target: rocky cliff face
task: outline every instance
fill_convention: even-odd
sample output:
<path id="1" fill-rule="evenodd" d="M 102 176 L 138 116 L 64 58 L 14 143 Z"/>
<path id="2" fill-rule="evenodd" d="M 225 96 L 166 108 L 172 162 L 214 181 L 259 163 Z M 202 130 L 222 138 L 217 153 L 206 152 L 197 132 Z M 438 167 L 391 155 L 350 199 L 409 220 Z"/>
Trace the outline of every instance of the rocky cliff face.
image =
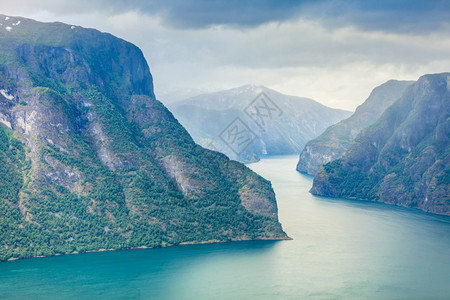
<path id="1" fill-rule="evenodd" d="M 417 208 L 425 211 L 439 214 L 450 215 L 450 176 L 450 73 L 424 75 L 413 85 L 406 90 L 403 96 L 390 107 L 386 111 L 375 124 L 362 132 L 350 146 L 345 155 L 341 158 L 325 165 L 316 175 L 311 192 L 315 194 L 334 197 L 341 197 L 383 202 L 403 206 Z"/>
<path id="2" fill-rule="evenodd" d="M 318 137 L 308 142 L 300 154 L 297 171 L 311 175 L 315 175 L 323 165 L 339 158 L 344 154 L 350 144 L 361 130 L 371 125 L 378 119 L 385 109 L 401 97 L 406 88 L 414 82 L 408 81 L 401 81 L 391 80 L 374 89 L 366 101 L 358 107 L 353 115 L 346 119 L 336 124 L 329 127 Z"/>
<path id="3" fill-rule="evenodd" d="M 271 184 L 241 164 L 231 161 L 222 154 L 204 149 L 194 143 L 190 136 L 165 107 L 155 99 L 150 71 L 141 51 L 135 46 L 114 36 L 89 29 L 58 23 L 40 23 L 27 19 L 0 16 L 0 96 L 0 260 L 11 258 L 114 248 L 153 247 L 191 242 L 287 238 L 277 220 L 277 208 Z"/>
<path id="4" fill-rule="evenodd" d="M 261 86 L 246 85 L 241 87 L 219 92 L 199 95 L 177 103 L 172 103 L 170 107 L 178 120 L 184 125 L 195 141 L 203 146 L 220 151 L 235 160 L 246 162 L 256 161 L 264 155 L 277 155 L 298 154 L 308 141 L 322 133 L 328 126 L 341 120 L 350 115 L 350 112 L 327 107 L 311 99 L 285 95 L 265 87 Z M 237 118 L 244 123 L 253 140 L 244 148 L 235 147 L 221 134 Z"/>

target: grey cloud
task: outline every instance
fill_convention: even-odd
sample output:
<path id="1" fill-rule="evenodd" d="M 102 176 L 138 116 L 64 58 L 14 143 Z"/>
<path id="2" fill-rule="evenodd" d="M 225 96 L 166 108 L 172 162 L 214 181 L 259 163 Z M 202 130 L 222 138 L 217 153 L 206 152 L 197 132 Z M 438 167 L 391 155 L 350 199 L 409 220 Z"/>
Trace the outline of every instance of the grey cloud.
<path id="1" fill-rule="evenodd" d="M 7 4 L 31 10 L 41 9 L 60 14 L 72 14 L 76 12 L 92 13 L 94 11 L 106 13 L 122 13 L 128 11 L 137 11 L 142 14 L 159 17 L 166 25 L 176 28 L 202 29 L 217 25 L 222 25 L 243 28 L 249 28 L 272 22 L 282 22 L 296 18 L 319 20 L 331 27 L 352 25 L 367 30 L 378 30 L 398 32 L 426 32 L 434 30 L 450 20 L 450 0 L 351 0 L 347 1 L 331 0 L 199 0 L 137 0 L 133 1 L 125 0 L 80 0 L 76 1 L 62 0 L 16 0 L 13 4 Z"/>
<path id="2" fill-rule="evenodd" d="M 353 0 L 347 1 L 325 0 L 248 0 L 244 1 L 238 0 L 169 0 L 165 1 L 153 0 L 139 0 L 135 1 L 115 0 L 109 1 L 110 7 L 122 10 L 133 9 L 149 15 L 159 14 L 167 24 L 179 28 L 203 28 L 215 25 L 225 25 L 237 27 L 253 27 L 270 22 L 276 21 L 281 22 L 295 18 L 319 19 L 324 20 L 331 26 L 338 26 L 353 25 L 364 29 L 409 32 L 434 30 L 450 19 L 450 1 L 444 0 Z"/>
<path id="3" fill-rule="evenodd" d="M 377 30 L 407 33 L 425 32 L 429 32 L 437 29 L 444 24 L 449 23 L 450 17 L 450 1 L 444 0 L 431 0 L 427 1 L 419 0 L 379 0 L 375 1 L 371 0 L 352 0 L 347 2 L 343 1 L 321 1 L 307 7 L 304 15 L 313 19 L 320 19 L 322 23 L 327 23 L 331 27 L 336 26 L 353 25 L 364 30 Z"/>

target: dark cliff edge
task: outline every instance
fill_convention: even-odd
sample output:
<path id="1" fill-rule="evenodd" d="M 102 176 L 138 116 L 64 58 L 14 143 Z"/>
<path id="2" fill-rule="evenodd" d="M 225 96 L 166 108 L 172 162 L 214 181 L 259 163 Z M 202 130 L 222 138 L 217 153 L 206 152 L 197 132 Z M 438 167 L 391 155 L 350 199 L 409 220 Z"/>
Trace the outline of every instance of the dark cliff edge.
<path id="1" fill-rule="evenodd" d="M 230 160 L 225 155 L 199 147 L 168 110 L 155 98 L 150 70 L 139 48 L 123 40 L 99 31 L 60 23 L 42 23 L 23 18 L 0 15 L 1 22 L 0 31 L 0 260 L 114 249 L 145 247 L 159 247 L 178 244 L 260 239 L 287 239 L 278 220 L 275 196 L 270 183 L 241 164 Z"/>
<path id="2" fill-rule="evenodd" d="M 382 202 L 407 207 L 416 208 L 427 212 L 445 215 L 450 215 L 450 193 L 449 189 L 450 179 L 450 73 L 423 75 L 417 82 L 406 90 L 403 96 L 384 112 L 375 124 L 362 131 L 351 145 L 343 157 L 325 165 L 315 176 L 311 193 L 324 196 L 348 198 Z"/>
<path id="3" fill-rule="evenodd" d="M 297 171 L 311 175 L 315 175 L 323 165 L 339 158 L 344 154 L 350 144 L 361 130 L 373 124 L 389 106 L 399 99 L 407 87 L 414 83 L 411 81 L 405 81 L 389 80 L 389 81 L 375 88 L 364 103 L 357 107 L 353 115 L 342 121 L 329 127 L 318 137 L 308 142 L 300 154 L 299 161 L 297 165 Z"/>

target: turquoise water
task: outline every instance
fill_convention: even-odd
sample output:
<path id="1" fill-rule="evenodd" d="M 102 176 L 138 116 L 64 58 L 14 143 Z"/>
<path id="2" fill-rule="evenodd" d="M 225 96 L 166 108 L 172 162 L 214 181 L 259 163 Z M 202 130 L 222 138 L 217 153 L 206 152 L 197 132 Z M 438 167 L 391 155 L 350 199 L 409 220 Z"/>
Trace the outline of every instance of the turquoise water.
<path id="1" fill-rule="evenodd" d="M 450 299 L 450 218 L 423 213 L 413 210 L 372 203 L 321 198 L 310 195 L 308 191 L 312 183 L 312 178 L 299 174 L 294 170 L 297 157 L 280 157 L 266 159 L 249 167 L 273 182 L 279 206 L 279 216 L 285 230 L 294 240 L 290 241 L 270 242 L 266 241 L 184 246 L 156 249 L 117 251 L 21 260 L 0 264 L 0 298 L 13 299 L 65 299 L 69 298 L 86 299 L 136 298 L 151 299 L 297 299 L 302 298 L 325 299 Z"/>

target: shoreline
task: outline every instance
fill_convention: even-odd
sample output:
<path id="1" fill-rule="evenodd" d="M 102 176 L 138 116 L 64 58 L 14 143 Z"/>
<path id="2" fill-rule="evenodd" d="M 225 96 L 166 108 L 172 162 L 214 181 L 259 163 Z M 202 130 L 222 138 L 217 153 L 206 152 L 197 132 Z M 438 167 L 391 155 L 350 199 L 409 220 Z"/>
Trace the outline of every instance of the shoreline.
<path id="1" fill-rule="evenodd" d="M 109 249 L 105 249 L 89 250 L 81 252 L 76 251 L 68 253 L 56 253 L 51 255 L 39 256 L 19 257 L 15 257 L 0 261 L 0 264 L 15 261 L 29 259 L 42 258 L 46 258 L 58 256 L 69 255 L 74 255 L 92 253 L 110 252 L 115 251 L 128 250 L 151 249 L 156 249 L 161 248 L 181 246 L 196 245 L 208 245 L 212 244 L 233 243 L 240 242 L 263 241 L 286 241 L 293 240 L 294 239 L 288 236 L 282 238 L 266 238 L 246 239 L 224 240 L 226 241 L 214 240 L 194 242 L 183 242 L 176 244 L 167 244 L 159 246 L 153 247 L 144 246 L 114 249 L 114 248 Z"/>

